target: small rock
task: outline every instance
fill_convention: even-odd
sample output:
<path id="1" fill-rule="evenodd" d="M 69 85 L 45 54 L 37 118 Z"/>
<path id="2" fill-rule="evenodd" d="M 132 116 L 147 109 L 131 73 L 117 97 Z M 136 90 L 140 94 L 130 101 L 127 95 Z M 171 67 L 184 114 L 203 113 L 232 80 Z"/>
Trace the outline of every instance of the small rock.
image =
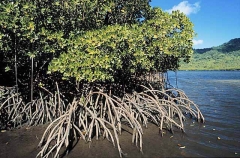
<path id="1" fill-rule="evenodd" d="M 2 133 L 6 132 L 6 130 L 1 130 Z"/>
<path id="2" fill-rule="evenodd" d="M 182 149 L 186 147 L 184 146 L 183 146 L 179 148 L 181 148 Z"/>
<path id="3" fill-rule="evenodd" d="M 217 139 L 220 140 L 222 138 L 218 137 Z"/>
<path id="4" fill-rule="evenodd" d="M 215 131 L 217 129 L 212 129 Z"/>
<path id="5" fill-rule="evenodd" d="M 25 128 L 28 130 L 31 128 L 29 127 Z"/>
<path id="6" fill-rule="evenodd" d="M 235 152 L 235 156 L 236 155 L 239 153 Z"/>

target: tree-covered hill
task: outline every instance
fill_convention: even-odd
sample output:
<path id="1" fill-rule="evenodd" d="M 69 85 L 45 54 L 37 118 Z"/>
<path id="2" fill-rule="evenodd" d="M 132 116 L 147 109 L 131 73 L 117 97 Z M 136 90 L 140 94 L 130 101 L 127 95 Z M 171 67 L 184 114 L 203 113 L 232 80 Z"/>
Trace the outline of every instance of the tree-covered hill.
<path id="1" fill-rule="evenodd" d="M 239 70 L 240 68 L 240 38 L 235 38 L 221 45 L 216 47 L 200 49 L 196 49 L 194 50 L 194 54 L 192 58 L 189 63 L 186 63 L 182 62 L 181 65 L 180 70 Z"/>

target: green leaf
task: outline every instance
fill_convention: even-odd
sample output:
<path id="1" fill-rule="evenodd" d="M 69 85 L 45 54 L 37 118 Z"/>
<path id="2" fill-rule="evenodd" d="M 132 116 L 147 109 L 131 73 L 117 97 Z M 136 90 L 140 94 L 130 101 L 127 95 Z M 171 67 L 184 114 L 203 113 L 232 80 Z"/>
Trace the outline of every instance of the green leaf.
<path id="1" fill-rule="evenodd" d="M 8 65 L 6 68 L 5 66 L 5 72 L 11 71 L 11 69 Z"/>

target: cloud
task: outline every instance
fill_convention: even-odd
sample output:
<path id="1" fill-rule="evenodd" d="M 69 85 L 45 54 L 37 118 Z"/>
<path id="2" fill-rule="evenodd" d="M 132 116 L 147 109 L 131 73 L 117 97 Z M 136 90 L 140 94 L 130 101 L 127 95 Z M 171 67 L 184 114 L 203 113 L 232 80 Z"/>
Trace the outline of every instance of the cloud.
<path id="1" fill-rule="evenodd" d="M 203 44 L 203 40 L 197 40 L 193 39 L 193 43 L 195 47 L 197 45 Z"/>
<path id="2" fill-rule="evenodd" d="M 200 4 L 201 3 L 197 2 L 193 4 L 191 4 L 187 1 L 182 1 L 182 2 L 175 6 L 173 6 L 173 8 L 165 11 L 168 11 L 166 12 L 172 13 L 172 11 L 179 10 L 179 11 L 185 13 L 183 14 L 189 15 L 193 13 L 197 13 L 200 9 Z"/>

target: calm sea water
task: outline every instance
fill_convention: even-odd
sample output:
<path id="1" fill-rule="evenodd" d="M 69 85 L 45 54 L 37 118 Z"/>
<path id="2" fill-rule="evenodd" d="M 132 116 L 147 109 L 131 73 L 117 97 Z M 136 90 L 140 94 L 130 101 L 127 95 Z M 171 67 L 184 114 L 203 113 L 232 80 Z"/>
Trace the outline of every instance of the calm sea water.
<path id="1" fill-rule="evenodd" d="M 240 157 L 240 71 L 177 71 L 177 86 L 176 81 L 175 72 L 169 72 L 168 75 L 170 81 L 173 86 L 184 90 L 188 97 L 192 100 L 197 104 L 198 104 L 205 118 L 206 122 L 203 124 L 195 122 L 192 120 L 188 120 L 186 123 L 186 133 L 179 138 L 175 140 L 182 144 L 186 146 L 185 151 L 188 155 L 196 156 L 211 157 Z"/>

